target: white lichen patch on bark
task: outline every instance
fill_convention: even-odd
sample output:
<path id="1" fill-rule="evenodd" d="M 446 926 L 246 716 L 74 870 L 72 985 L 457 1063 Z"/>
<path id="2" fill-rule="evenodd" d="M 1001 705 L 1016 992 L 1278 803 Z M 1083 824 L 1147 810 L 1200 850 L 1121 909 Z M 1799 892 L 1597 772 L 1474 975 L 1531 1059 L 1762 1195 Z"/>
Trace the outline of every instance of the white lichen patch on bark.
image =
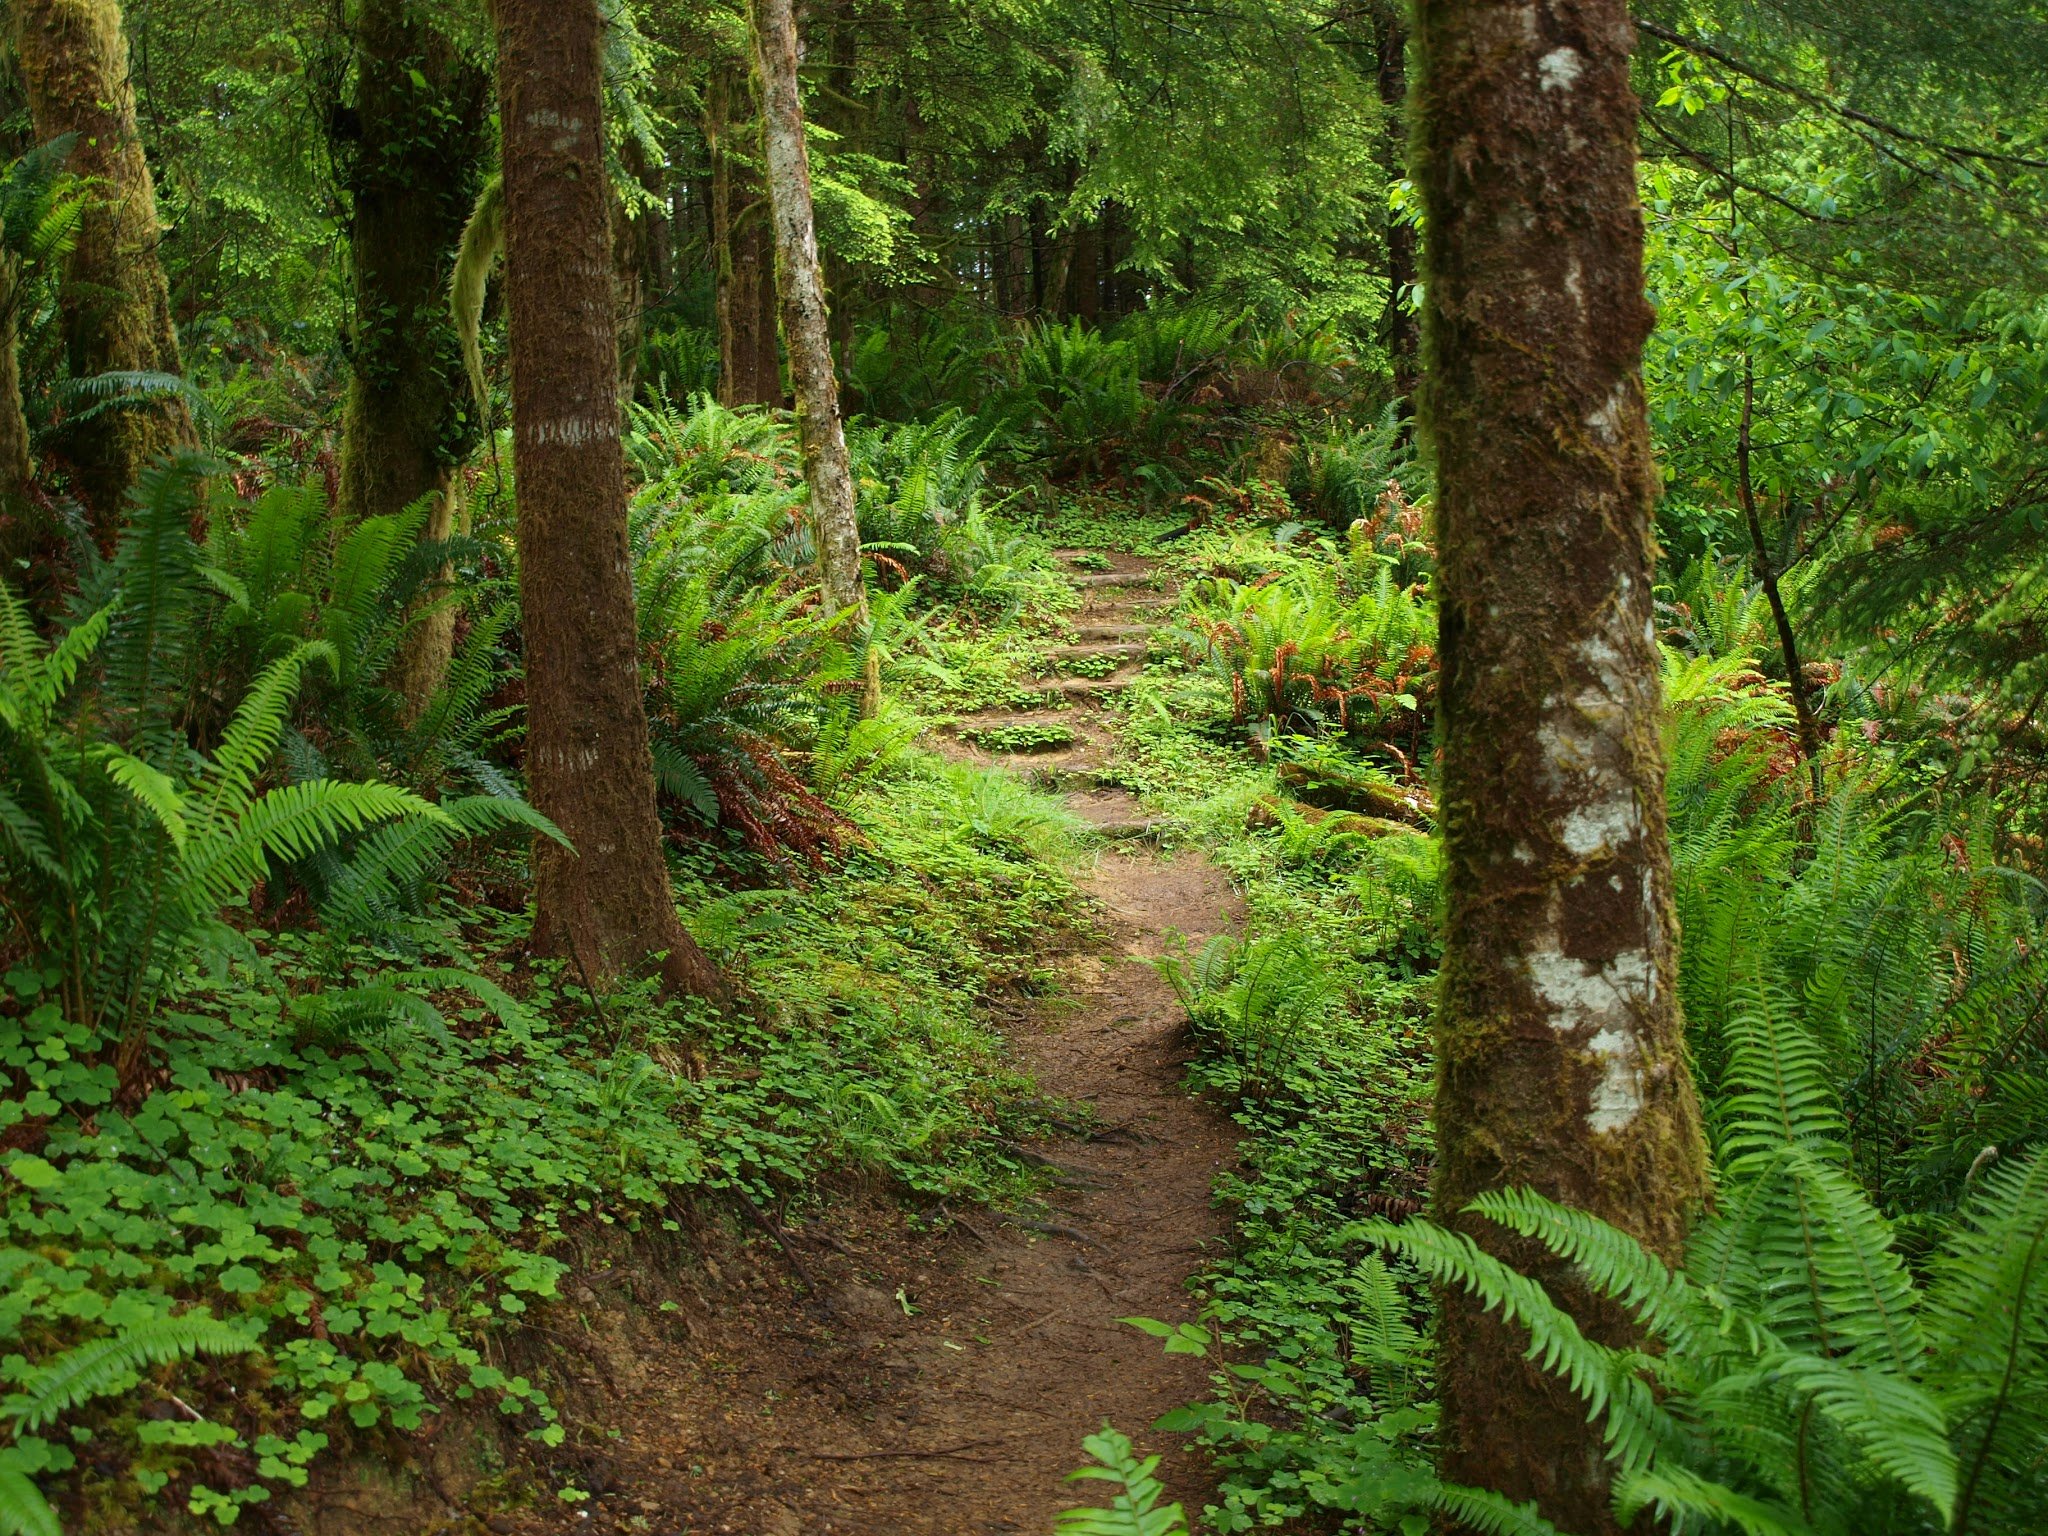
<path id="1" fill-rule="evenodd" d="M 526 439 L 534 446 L 556 444 L 575 447 L 592 442 L 618 438 L 619 428 L 615 417 L 569 418 L 533 423 Z"/>
<path id="2" fill-rule="evenodd" d="M 1627 949 L 1598 964 L 1565 955 L 1553 933 L 1529 951 L 1525 964 L 1532 991 L 1547 1012 L 1549 1026 L 1559 1034 L 1584 1038 L 1584 1048 L 1600 1065 L 1602 1075 L 1589 1094 L 1587 1125 L 1597 1133 L 1612 1133 L 1632 1123 L 1644 1104 L 1635 1020 L 1655 1002 L 1658 981 L 1654 959 L 1646 949 Z"/>
<path id="3" fill-rule="evenodd" d="M 1624 385 L 1617 383 L 1601 406 L 1587 416 L 1586 423 L 1602 443 L 1611 445 L 1619 441 L 1626 395 Z"/>
<path id="4" fill-rule="evenodd" d="M 1569 47 L 1561 46 L 1545 54 L 1538 62 L 1539 89 L 1544 92 L 1559 90 L 1569 91 L 1584 71 L 1584 61 L 1577 51 Z"/>
<path id="5" fill-rule="evenodd" d="M 1627 659 L 1613 639 L 1596 631 L 1572 648 L 1582 668 L 1580 685 L 1568 695 L 1546 694 L 1537 736 L 1542 755 L 1541 779 L 1558 811 L 1552 825 L 1557 847 L 1579 864 L 1595 865 L 1551 893 L 1546 921 L 1522 963 L 1535 1001 L 1550 1027 L 1592 1057 L 1600 1073 L 1588 1096 L 1587 1127 L 1597 1134 L 1613 1134 L 1632 1123 L 1645 1103 L 1637 1033 L 1657 1000 L 1658 976 L 1652 947 L 1661 927 L 1652 881 L 1643 879 L 1641 921 L 1610 956 L 1567 953 L 1566 908 L 1574 889 L 1586 895 L 1588 879 L 1620 892 L 1618 875 L 1596 862 L 1620 856 L 1645 835 L 1645 818 L 1622 739 L 1635 691 Z M 1624 581 L 1614 601 L 1625 604 L 1629 588 Z"/>

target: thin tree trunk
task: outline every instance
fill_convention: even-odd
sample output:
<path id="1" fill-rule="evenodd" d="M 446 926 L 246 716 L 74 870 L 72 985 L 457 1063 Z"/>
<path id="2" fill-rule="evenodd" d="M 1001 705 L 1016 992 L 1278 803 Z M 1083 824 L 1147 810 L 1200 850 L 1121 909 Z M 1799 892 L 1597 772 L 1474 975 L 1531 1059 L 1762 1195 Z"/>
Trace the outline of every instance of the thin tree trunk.
<path id="1" fill-rule="evenodd" d="M 1023 215 L 1010 211 L 991 226 L 997 249 L 995 279 L 997 311 L 1006 320 L 1018 320 L 1028 315 L 1032 306 L 1029 239 Z"/>
<path id="2" fill-rule="evenodd" d="M 1800 753 L 1808 771 L 1812 802 L 1817 805 L 1823 794 L 1820 761 L 1821 744 L 1795 634 L 1779 584 L 1780 572 L 1769 551 L 1754 490 L 1752 455 L 1754 380 L 1751 360 L 1743 358 L 1743 395 L 1737 438 L 1738 491 L 1751 544 L 1752 568 L 1770 607 L 1793 705 Z"/>
<path id="3" fill-rule="evenodd" d="M 720 356 L 719 400 L 727 406 L 780 405 L 784 399 L 778 343 L 773 234 L 768 198 L 754 169 L 735 148 L 733 129 L 752 115 L 746 77 L 730 66 L 715 69 L 707 93 L 705 132 L 711 159 L 711 240 L 715 271 L 715 307 Z"/>
<path id="4" fill-rule="evenodd" d="M 31 560 L 51 530 L 30 497 L 33 469 L 21 384 L 18 343 L 19 263 L 13 255 L 0 251 L 0 561 Z"/>
<path id="5" fill-rule="evenodd" d="M 1081 225 L 1070 223 L 1053 237 L 1052 250 L 1041 297 L 1041 308 L 1046 317 L 1056 320 L 1067 318 L 1071 312 L 1068 295 L 1077 242 L 1082 234 Z"/>
<path id="6" fill-rule="evenodd" d="M 1414 226 L 1389 211 L 1385 228 L 1388 292 L 1379 323 L 1380 340 L 1387 350 L 1394 392 L 1404 419 L 1412 416 L 1418 379 L 1421 344 L 1419 316 L 1406 304 L 1406 296 L 1417 277 L 1417 241 Z M 1390 187 L 1407 173 L 1407 77 L 1405 57 L 1409 32 L 1407 0 L 1381 0 L 1374 15 L 1376 84 L 1383 115 L 1376 153 Z"/>
<path id="7" fill-rule="evenodd" d="M 855 501 L 829 339 L 828 317 L 816 246 L 810 177 L 797 75 L 797 39 L 791 0 L 754 0 L 753 29 L 763 108 L 763 157 L 773 206 L 783 311 L 811 509 L 819 551 L 822 599 L 829 614 L 851 609 L 856 633 L 867 628 L 867 609 Z M 879 699 L 878 657 L 870 646 L 864 686 L 864 709 L 871 713 Z"/>
<path id="8" fill-rule="evenodd" d="M 612 269 L 617 336 L 616 379 L 621 410 L 631 404 L 637 394 L 640 355 L 644 336 L 644 268 L 646 235 L 643 222 L 630 211 L 623 196 L 614 187 L 609 196 L 612 219 Z M 628 154 L 628 159 L 642 159 L 636 154 Z"/>
<path id="9" fill-rule="evenodd" d="M 664 860 L 639 665 L 621 437 L 603 134 L 598 0 L 496 0 L 500 97 L 529 776 L 533 802 L 573 840 L 574 854 L 542 839 L 535 853 L 535 945 L 570 957 L 593 984 L 644 972 L 656 961 L 669 985 L 707 996 L 724 996 L 723 977 L 677 921 Z"/>
<path id="10" fill-rule="evenodd" d="M 843 142 L 851 142 L 859 131 L 862 108 L 852 95 L 857 75 L 858 35 L 848 0 L 833 0 L 827 38 L 827 88 L 817 116 Z M 831 250 L 823 252 L 825 286 L 833 301 L 829 307 L 829 334 L 834 358 L 843 368 L 852 357 L 856 343 L 855 319 L 858 276 L 855 266 Z M 809 9 L 807 16 L 815 18 L 818 12 Z"/>
<path id="11" fill-rule="evenodd" d="M 1652 512 L 1656 487 L 1639 365 L 1652 320 L 1642 282 L 1642 220 L 1634 183 L 1637 101 L 1628 76 L 1633 32 L 1625 0 L 1539 0 L 1512 11 L 1491 0 L 1437 0 L 1419 13 L 1429 359 L 1421 397 L 1439 473 L 1442 793 L 1448 910 L 1438 1026 L 1436 1206 L 1440 1216 L 1542 1280 L 1597 1338 L 1628 1339 L 1628 1322 L 1545 1251 L 1460 1213 L 1480 1191 L 1523 1185 L 1607 1219 L 1671 1260 L 1708 1188 L 1699 1110 L 1687 1073 L 1678 1004 L 1652 604 Z M 1527 1339 L 1461 1293 L 1444 1294 L 1439 1334 L 1442 1457 L 1446 1476 L 1536 1501 L 1558 1527 L 1586 1536 L 1615 1532 L 1600 1435 L 1571 1394 L 1522 1356 Z"/>
<path id="12" fill-rule="evenodd" d="M 347 168 L 355 310 L 349 338 L 350 376 L 343 412 L 338 494 L 339 512 L 350 521 L 395 514 L 430 496 L 432 509 L 419 534 L 423 541 L 444 541 L 454 532 L 456 509 L 451 474 L 480 432 L 446 298 L 453 257 L 478 190 L 488 151 L 490 76 L 403 0 L 366 0 L 356 25 L 357 87 L 349 137 L 336 142 L 337 159 Z M 442 683 L 452 652 L 455 614 L 444 604 L 414 623 L 393 669 L 408 717 L 416 717 Z"/>
<path id="13" fill-rule="evenodd" d="M 158 247 L 160 235 L 152 180 L 137 129 L 127 47 L 117 0 L 14 0 L 14 36 L 23 83 L 39 140 L 77 135 L 70 168 L 89 183 L 90 195 L 68 263 L 61 299 L 68 363 L 74 378 L 129 371 L 179 374 L 182 364 Z M 111 543 L 128 492 L 149 460 L 163 452 L 197 443 L 191 416 L 183 400 L 171 395 L 101 414 L 65 445 L 78 473 L 78 489 L 102 543 Z"/>

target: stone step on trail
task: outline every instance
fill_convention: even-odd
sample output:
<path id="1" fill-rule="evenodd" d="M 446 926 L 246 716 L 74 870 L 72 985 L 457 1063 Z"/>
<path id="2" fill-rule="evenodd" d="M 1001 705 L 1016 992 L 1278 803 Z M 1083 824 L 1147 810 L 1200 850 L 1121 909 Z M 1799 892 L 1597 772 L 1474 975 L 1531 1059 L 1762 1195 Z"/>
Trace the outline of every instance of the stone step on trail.
<path id="1" fill-rule="evenodd" d="M 1120 641 L 1115 643 L 1088 643 L 1058 648 L 1048 653 L 1050 659 L 1057 661 L 1091 660 L 1106 657 L 1121 660 L 1142 660 L 1149 652 L 1150 646 L 1142 641 Z"/>
<path id="2" fill-rule="evenodd" d="M 1083 591 L 1106 589 L 1154 588 L 1155 578 L 1150 571 L 1111 571 L 1073 574 L 1067 578 L 1071 585 Z"/>

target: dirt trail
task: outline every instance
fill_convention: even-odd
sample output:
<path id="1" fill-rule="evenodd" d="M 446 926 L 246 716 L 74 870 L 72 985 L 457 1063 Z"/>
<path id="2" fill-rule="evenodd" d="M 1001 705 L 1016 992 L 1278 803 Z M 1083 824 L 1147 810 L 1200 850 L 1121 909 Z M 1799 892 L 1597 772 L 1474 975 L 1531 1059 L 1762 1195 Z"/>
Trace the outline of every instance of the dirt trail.
<path id="1" fill-rule="evenodd" d="M 1111 835 L 1083 886 L 1106 914 L 1107 942 L 1067 957 L 1067 996 L 1023 1010 L 1003 1024 L 1013 1052 L 1052 1097 L 1092 1104 L 1098 1124 L 1028 1148 L 1058 1174 L 1043 1211 L 1010 1216 L 967 1210 L 945 1231 L 914 1232 L 886 1196 L 843 1202 L 823 1224 L 787 1236 L 782 1255 L 763 1238 L 733 1262 L 691 1268 L 664 1306 L 632 1308 L 592 1353 L 604 1380 L 587 1383 L 596 1419 L 622 1428 L 613 1452 L 573 1468 L 594 1497 L 578 1515 L 533 1514 L 497 1529 L 804 1536 L 957 1536 L 985 1532 L 1049 1533 L 1055 1511 L 1088 1498 L 1061 1478 L 1082 1459 L 1078 1441 L 1107 1419 L 1168 1460 L 1163 1471 L 1174 1494 L 1199 1508 L 1206 1474 L 1149 1425 L 1163 1412 L 1203 1394 L 1207 1364 L 1168 1355 L 1117 1317 L 1192 1318 L 1185 1281 L 1225 1237 L 1209 1188 L 1235 1146 L 1227 1119 L 1180 1088 L 1187 1049 L 1180 1009 L 1150 962 L 1177 933 L 1195 940 L 1235 927 L 1241 914 L 1226 878 L 1198 855 L 1167 858 L 1153 847 L 1136 801 L 1086 778 L 1108 744 L 1093 707 L 1135 673 L 1143 655 L 1146 607 L 1158 605 L 1141 562 L 1123 558 L 1105 581 L 1084 579 L 1077 654 L 1112 647 L 1118 670 L 1071 692 L 1074 745 L 1031 762 L 1060 772 L 1075 810 Z M 989 760 L 957 739 L 948 750 Z"/>

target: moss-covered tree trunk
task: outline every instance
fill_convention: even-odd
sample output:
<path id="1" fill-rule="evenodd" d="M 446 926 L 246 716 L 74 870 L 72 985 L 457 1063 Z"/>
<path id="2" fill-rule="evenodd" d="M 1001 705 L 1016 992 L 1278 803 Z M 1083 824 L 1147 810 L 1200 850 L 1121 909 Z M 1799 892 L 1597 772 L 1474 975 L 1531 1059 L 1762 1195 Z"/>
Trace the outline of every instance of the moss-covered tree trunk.
<path id="1" fill-rule="evenodd" d="M 339 510 L 351 520 L 396 513 L 431 495 L 433 509 L 420 534 L 424 540 L 445 540 L 455 529 L 457 502 L 451 473 L 475 441 L 478 429 L 446 296 L 460 234 L 480 185 L 489 144 L 490 75 L 405 0 L 363 0 L 355 31 L 357 87 L 351 108 L 333 115 L 334 146 L 349 196 L 354 312 L 348 342 L 351 370 L 344 408 L 339 478 Z M 420 710 L 444 678 L 453 643 L 454 611 L 445 604 L 429 609 L 410 631 L 396 673 L 409 710 Z"/>
<path id="2" fill-rule="evenodd" d="M 1653 321 L 1642 287 L 1642 218 L 1634 187 L 1637 102 L 1628 77 L 1633 32 L 1625 0 L 1437 0 L 1419 9 L 1428 364 L 1421 399 L 1438 466 L 1442 669 L 1440 729 L 1447 919 L 1438 1037 L 1436 1204 L 1440 1215 L 1543 1280 L 1597 1337 L 1626 1337 L 1625 1320 L 1590 1297 L 1567 1266 L 1459 1212 L 1481 1190 L 1523 1185 L 1602 1216 L 1672 1259 L 1707 1188 L 1700 1116 L 1686 1069 L 1677 994 L 1652 600 L 1652 511 L 1657 482 L 1646 423 L 1639 354 Z M 1438 1341 L 1445 1474 L 1536 1501 L 1560 1528 L 1587 1536 L 1614 1530 L 1599 1435 L 1569 1392 L 1521 1356 L 1527 1340 L 1460 1294 L 1445 1294 Z"/>
<path id="3" fill-rule="evenodd" d="M 773 231 L 769 200 L 739 132 L 755 116 L 746 76 L 731 66 L 716 68 L 706 93 L 705 133 L 711 160 L 710 222 L 713 259 L 716 263 L 714 297 L 720 361 L 719 398 L 725 405 L 781 404 L 784 399 L 777 326 Z"/>
<path id="4" fill-rule="evenodd" d="M 27 497 L 33 470 L 20 376 L 18 322 L 20 263 L 12 254 L 0 250 L 0 557 L 11 559 L 26 555 L 35 541 L 38 521 L 30 517 Z"/>
<path id="5" fill-rule="evenodd" d="M 599 0 L 496 0 L 524 673 L 527 697 L 527 773 L 533 802 L 574 842 L 573 854 L 546 840 L 535 847 L 535 945 L 569 957 L 594 984 L 647 970 L 656 957 L 669 985 L 711 997 L 724 995 L 723 978 L 676 918 L 663 852 L 639 663 L 617 384 L 618 359 L 604 152 Z"/>
<path id="6" fill-rule="evenodd" d="M 182 364 L 158 247 L 160 235 L 153 184 L 138 132 L 127 45 L 117 0 L 12 0 L 13 37 L 35 131 L 42 141 L 76 134 L 70 169 L 89 183 L 90 194 L 66 269 L 61 298 L 68 367 L 79 379 L 114 372 L 180 373 Z M 127 493 L 150 458 L 197 441 L 188 408 L 176 395 L 161 395 L 96 416 L 63 444 L 77 472 L 77 490 L 103 543 L 111 543 Z"/>
<path id="7" fill-rule="evenodd" d="M 811 185 L 797 75 L 797 36 L 791 0 L 753 0 L 752 13 L 757 70 L 761 81 L 763 158 L 774 215 L 780 291 L 811 510 L 819 552 L 822 597 L 829 614 L 852 610 L 851 622 L 859 631 L 867 620 L 855 500 L 829 338 L 829 323 L 815 237 Z M 864 696 L 869 711 L 874 707 L 879 686 L 870 649 Z"/>

